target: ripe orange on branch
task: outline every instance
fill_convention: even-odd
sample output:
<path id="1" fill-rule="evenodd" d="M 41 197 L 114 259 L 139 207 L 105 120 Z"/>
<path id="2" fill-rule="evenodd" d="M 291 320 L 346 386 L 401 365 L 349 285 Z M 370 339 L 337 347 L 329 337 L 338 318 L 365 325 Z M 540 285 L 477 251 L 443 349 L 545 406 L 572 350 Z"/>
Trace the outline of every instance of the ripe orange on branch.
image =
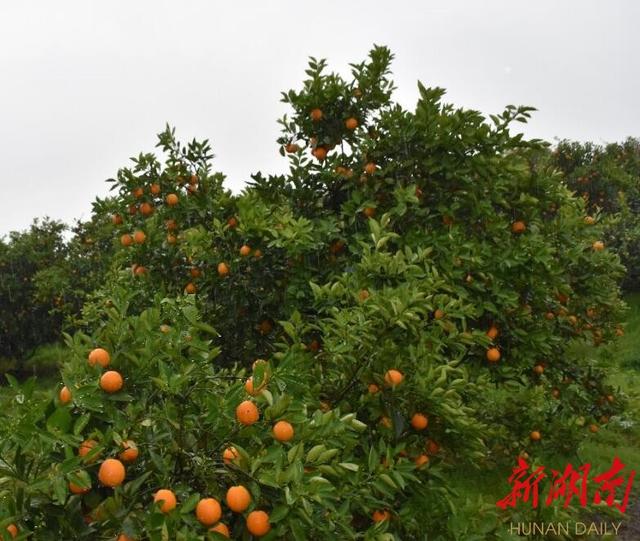
<path id="1" fill-rule="evenodd" d="M 391 369 L 386 372 L 384 378 L 388 386 L 395 387 L 402 383 L 404 379 L 404 375 L 399 371 L 395 369 Z"/>
<path id="2" fill-rule="evenodd" d="M 236 411 L 236 417 L 239 423 L 246 426 L 250 426 L 259 420 L 260 416 L 259 411 L 257 407 L 252 401 L 247 400 L 242 402 L 237 406 Z"/>
<path id="3" fill-rule="evenodd" d="M 171 490 L 167 489 L 160 489 L 155 493 L 154 498 L 154 503 L 161 502 L 160 510 L 165 514 L 171 511 L 176 508 L 177 502 L 175 494 Z"/>
<path id="4" fill-rule="evenodd" d="M 271 529 L 271 525 L 269 521 L 269 515 L 265 511 L 259 510 L 250 512 L 246 519 L 247 530 L 253 535 L 257 537 L 261 537 L 267 534 Z"/>
<path id="5" fill-rule="evenodd" d="M 251 502 L 251 495 L 247 488 L 241 485 L 233 486 L 228 489 L 226 495 L 226 501 L 228 508 L 237 513 L 244 512 L 249 506 Z"/>
<path id="6" fill-rule="evenodd" d="M 286 442 L 291 440 L 294 436 L 294 428 L 289 422 L 285 421 L 279 421 L 272 427 L 273 435 L 276 440 L 282 442 Z"/>
<path id="7" fill-rule="evenodd" d="M 123 386 L 123 379 L 121 375 L 116 371 L 107 371 L 101 376 L 100 381 L 100 386 L 105 392 L 109 393 L 113 393 L 117 392 L 121 390 Z"/>
<path id="8" fill-rule="evenodd" d="M 219 502 L 213 498 L 203 498 L 198 503 L 195 512 L 197 520 L 202 524 L 206 526 L 211 526 L 218 522 L 222 515 L 222 510 Z"/>
<path id="9" fill-rule="evenodd" d="M 110 355 L 108 351 L 102 348 L 95 348 L 89 353 L 88 357 L 88 361 L 89 365 L 94 366 L 97 364 L 104 368 L 110 364 Z"/>
<path id="10" fill-rule="evenodd" d="M 105 486 L 113 488 L 121 485 L 124 480 L 126 475 L 126 471 L 124 466 L 120 460 L 109 458 L 104 461 L 99 468 L 98 477 L 101 483 Z"/>

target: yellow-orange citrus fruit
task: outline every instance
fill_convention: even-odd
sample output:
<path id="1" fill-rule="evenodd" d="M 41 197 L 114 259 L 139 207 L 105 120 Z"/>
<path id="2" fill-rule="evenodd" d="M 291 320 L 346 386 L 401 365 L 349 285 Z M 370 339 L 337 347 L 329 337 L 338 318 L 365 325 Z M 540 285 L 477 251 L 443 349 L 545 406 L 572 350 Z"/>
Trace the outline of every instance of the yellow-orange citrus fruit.
<path id="1" fill-rule="evenodd" d="M 135 541 L 135 539 L 130 537 L 123 533 L 122 533 L 118 536 L 117 541 Z"/>
<path id="2" fill-rule="evenodd" d="M 349 117 L 345 122 L 345 127 L 349 130 L 355 130 L 358 126 L 358 120 L 353 117 Z"/>
<path id="3" fill-rule="evenodd" d="M 364 169 L 365 173 L 369 175 L 373 175 L 376 172 L 377 168 L 376 164 L 373 162 L 369 162 L 365 165 Z"/>
<path id="4" fill-rule="evenodd" d="M 191 282 L 189 282 L 185 287 L 184 291 L 185 291 L 186 294 L 195 294 L 197 289 L 195 285 Z"/>
<path id="5" fill-rule="evenodd" d="M 85 488 L 82 487 L 72 482 L 69 482 L 69 489 L 72 494 L 79 495 L 85 494 L 89 492 L 91 487 L 89 486 Z"/>
<path id="6" fill-rule="evenodd" d="M 171 193 L 166 196 L 165 200 L 168 206 L 174 206 L 178 204 L 179 200 L 178 195 L 174 193 Z"/>
<path id="7" fill-rule="evenodd" d="M 219 523 L 213 527 L 208 530 L 211 532 L 216 532 L 227 538 L 231 537 L 230 536 L 230 532 L 228 527 L 223 523 Z"/>
<path id="8" fill-rule="evenodd" d="M 433 455 L 437 454 L 440 450 L 440 446 L 436 441 L 432 440 L 427 440 L 425 447 L 428 454 Z"/>
<path id="9" fill-rule="evenodd" d="M 593 225 L 595 222 L 595 218 L 591 216 L 585 216 L 584 221 L 585 224 L 589 225 Z"/>
<path id="10" fill-rule="evenodd" d="M 491 340 L 496 340 L 494 339 L 498 337 L 499 331 L 497 327 L 492 325 L 489 329 L 486 334 Z"/>
<path id="11" fill-rule="evenodd" d="M 436 309 L 434 312 L 434 319 L 439 320 L 444 318 L 445 314 L 443 310 L 441 309 Z"/>
<path id="12" fill-rule="evenodd" d="M 414 462 L 417 468 L 419 468 L 429 463 L 429 459 L 428 455 L 424 454 L 422 454 L 417 456 L 414 460 Z"/>
<path id="13" fill-rule="evenodd" d="M 122 246 L 127 247 L 131 246 L 133 243 L 133 237 L 129 234 L 123 234 L 120 238 L 120 242 Z"/>
<path id="14" fill-rule="evenodd" d="M 590 432 L 595 433 L 599 431 L 599 427 L 595 424 L 590 424 L 589 427 Z"/>
<path id="15" fill-rule="evenodd" d="M 394 387 L 401 384 L 405 376 L 400 371 L 393 369 L 389 369 L 385 374 L 384 378 L 386 383 L 390 386 Z"/>
<path id="16" fill-rule="evenodd" d="M 317 122 L 321 120 L 323 118 L 323 114 L 322 110 L 318 108 L 315 108 L 311 110 L 310 115 L 311 119 L 313 122 Z"/>
<path id="17" fill-rule="evenodd" d="M 144 243 L 146 239 L 146 234 L 142 231 L 139 230 L 135 231 L 133 235 L 133 239 L 136 244 L 142 244 Z"/>
<path id="18" fill-rule="evenodd" d="M 123 222 L 122 216 L 118 215 L 120 214 L 115 214 L 113 215 L 112 216 L 112 221 L 113 225 L 121 225 Z"/>
<path id="19" fill-rule="evenodd" d="M 379 389 L 378 385 L 372 383 L 368 385 L 368 391 L 370 394 L 374 394 L 378 393 L 380 389 Z"/>
<path id="20" fill-rule="evenodd" d="M 113 393 L 117 392 L 122 389 L 123 385 L 123 379 L 121 375 L 116 371 L 106 371 L 100 379 L 100 386 L 105 392 L 109 393 Z"/>
<path id="21" fill-rule="evenodd" d="M 226 494 L 226 502 L 228 507 L 233 511 L 239 513 L 244 512 L 249 506 L 251 502 L 251 495 L 247 488 L 241 485 L 237 485 L 229 488 Z"/>
<path id="22" fill-rule="evenodd" d="M 237 450 L 233 447 L 229 447 L 224 450 L 223 455 L 223 461 L 225 464 L 229 464 L 239 458 L 239 454 Z"/>
<path id="23" fill-rule="evenodd" d="M 259 420 L 260 415 L 259 411 L 257 407 L 252 401 L 246 400 L 239 404 L 236 409 L 236 417 L 238 421 L 242 424 L 246 426 L 252 425 Z"/>
<path id="24" fill-rule="evenodd" d="M 368 218 L 372 218 L 374 215 L 375 217 L 376 209 L 372 207 L 365 207 L 362 212 L 363 212 L 363 215 Z"/>
<path id="25" fill-rule="evenodd" d="M 522 221 L 517 221 L 512 223 L 511 229 L 513 233 L 518 234 L 522 233 L 526 230 L 526 226 L 524 222 Z"/>
<path id="26" fill-rule="evenodd" d="M 104 461 L 99 468 L 98 477 L 100 482 L 105 486 L 113 488 L 121 485 L 124 480 L 126 475 L 126 471 L 124 466 L 120 460 L 109 458 Z"/>
<path id="27" fill-rule="evenodd" d="M 108 351 L 102 348 L 95 348 L 89 353 L 88 358 L 88 362 L 91 366 L 95 366 L 97 364 L 104 368 L 110 364 L 110 355 Z"/>
<path id="28" fill-rule="evenodd" d="M 245 244 L 240 249 L 240 255 L 244 257 L 249 256 L 251 252 L 251 247 Z"/>
<path id="29" fill-rule="evenodd" d="M 499 361 L 501 357 L 501 355 L 500 351 L 496 348 L 489 348 L 486 352 L 486 357 L 488 361 L 494 363 Z"/>
<path id="30" fill-rule="evenodd" d="M 63 386 L 59 393 L 59 398 L 60 402 L 64 405 L 68 404 L 72 399 L 72 395 L 69 389 L 65 386 Z"/>
<path id="31" fill-rule="evenodd" d="M 232 216 L 227 220 L 227 224 L 229 228 L 233 228 L 237 227 L 238 223 L 238 219 Z"/>
<path id="32" fill-rule="evenodd" d="M 285 146 L 285 151 L 288 153 L 293 153 L 297 152 L 300 148 L 299 145 L 298 145 L 294 143 L 290 143 Z"/>
<path id="33" fill-rule="evenodd" d="M 530 439 L 533 441 L 538 441 L 541 439 L 541 435 L 539 431 L 535 430 L 537 431 L 532 431 L 530 434 Z"/>
<path id="34" fill-rule="evenodd" d="M 136 187 L 133 191 L 132 189 L 132 194 L 135 198 L 139 198 L 143 196 L 144 192 L 142 187 Z"/>
<path id="35" fill-rule="evenodd" d="M 147 202 L 145 202 L 140 205 L 140 213 L 144 216 L 149 216 L 153 213 L 154 209 L 153 205 Z"/>
<path id="36" fill-rule="evenodd" d="M 219 502 L 213 498 L 204 498 L 199 501 L 195 511 L 196 517 L 200 523 L 206 526 L 211 526 L 219 521 L 222 515 L 222 510 Z"/>
<path id="37" fill-rule="evenodd" d="M 16 525 L 14 524 L 10 524 L 6 529 L 12 537 L 12 538 L 16 538 L 18 534 L 19 531 Z"/>
<path id="38" fill-rule="evenodd" d="M 285 421 L 278 421 L 273 427 L 272 431 L 274 438 L 278 441 L 283 442 L 290 441 L 294 436 L 294 428 L 289 422 Z"/>
<path id="39" fill-rule="evenodd" d="M 78 456 L 83 457 L 89 454 L 92 450 L 94 448 L 98 445 L 98 442 L 92 439 L 86 440 L 81 443 L 78 450 Z M 92 463 L 96 461 L 99 456 L 99 453 L 87 460 L 88 463 Z"/>
<path id="40" fill-rule="evenodd" d="M 126 463 L 131 463 L 138 459 L 139 451 L 135 442 L 131 440 L 127 440 L 122 442 L 123 451 L 119 455 L 120 460 Z"/>
<path id="41" fill-rule="evenodd" d="M 373 521 L 376 522 L 386 521 L 390 519 L 391 515 L 389 511 L 387 510 L 377 510 L 373 512 L 372 517 Z"/>
<path id="42" fill-rule="evenodd" d="M 419 430 L 423 430 L 427 428 L 428 424 L 428 417 L 421 413 L 415 413 L 411 419 L 411 425 L 414 429 Z"/>
<path id="43" fill-rule="evenodd" d="M 159 184 L 155 183 L 151 184 L 149 189 L 150 193 L 154 195 L 158 195 L 160 193 L 161 189 Z"/>
<path id="44" fill-rule="evenodd" d="M 218 264 L 217 269 L 218 275 L 221 277 L 225 277 L 229 274 L 230 270 L 228 266 L 225 262 L 222 262 Z"/>
<path id="45" fill-rule="evenodd" d="M 177 502 L 175 494 L 169 489 L 160 489 L 155 493 L 154 498 L 154 502 L 163 502 L 160 507 L 160 510 L 164 513 L 168 513 L 176 508 Z"/>
<path id="46" fill-rule="evenodd" d="M 368 290 L 366 289 L 361 289 L 358 294 L 358 299 L 362 302 L 363 302 L 369 298 L 370 294 Z"/>
<path id="47" fill-rule="evenodd" d="M 312 155 L 319 161 L 323 161 L 326 159 L 327 155 L 328 152 L 326 147 L 322 146 L 318 146 L 312 151 Z"/>
<path id="48" fill-rule="evenodd" d="M 265 535 L 272 529 L 269 520 L 269 515 L 264 511 L 258 510 L 250 512 L 246 519 L 246 526 L 249 532 L 256 537 L 260 537 Z"/>
<path id="49" fill-rule="evenodd" d="M 544 372 L 544 366 L 540 364 L 536 364 L 533 369 L 536 374 L 538 375 L 542 375 Z"/>
<path id="50" fill-rule="evenodd" d="M 601 241 L 595 241 L 592 245 L 593 250 L 596 251 L 600 251 L 604 250 L 604 243 Z"/>
<path id="51" fill-rule="evenodd" d="M 254 258 L 259 259 L 263 256 L 263 254 L 262 250 L 258 249 L 257 248 L 254 252 Z"/>
<path id="52" fill-rule="evenodd" d="M 175 235 L 171 234 L 167 234 L 166 241 L 168 244 L 173 245 L 177 243 L 177 238 Z"/>

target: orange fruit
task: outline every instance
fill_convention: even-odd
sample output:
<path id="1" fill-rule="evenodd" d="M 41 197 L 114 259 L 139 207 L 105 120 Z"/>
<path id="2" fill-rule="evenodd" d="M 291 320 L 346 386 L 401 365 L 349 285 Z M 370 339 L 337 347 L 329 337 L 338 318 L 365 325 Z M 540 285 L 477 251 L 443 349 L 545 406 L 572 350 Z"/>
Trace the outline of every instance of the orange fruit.
<path id="1" fill-rule="evenodd" d="M 229 228 L 233 228 L 237 227 L 238 223 L 238 221 L 235 217 L 231 216 L 227 221 L 227 224 Z"/>
<path id="2" fill-rule="evenodd" d="M 59 393 L 59 398 L 60 402 L 64 405 L 68 404 L 72 399 L 72 395 L 69 389 L 65 386 L 63 386 Z"/>
<path id="3" fill-rule="evenodd" d="M 491 340 L 496 340 L 494 339 L 498 337 L 499 331 L 497 327 L 493 325 L 492 325 L 486 334 Z"/>
<path id="4" fill-rule="evenodd" d="M 233 447 L 229 447 L 224 450 L 223 455 L 223 461 L 225 464 L 229 464 L 239 458 L 239 454 L 237 450 Z"/>
<path id="5" fill-rule="evenodd" d="M 199 501 L 196 507 L 195 514 L 196 512 L 196 517 L 200 523 L 206 526 L 210 526 L 218 522 L 222 515 L 222 510 L 219 502 L 213 498 L 204 498 Z"/>
<path id="6" fill-rule="evenodd" d="M 143 216 L 149 216 L 153 213 L 154 209 L 153 205 L 147 202 L 145 202 L 140 205 L 140 211 Z"/>
<path id="7" fill-rule="evenodd" d="M 326 159 L 327 155 L 328 152 L 326 147 L 322 146 L 318 146 L 312 151 L 312 155 L 319 161 L 323 161 Z"/>
<path id="8" fill-rule="evenodd" d="M 149 189 L 150 193 L 154 195 L 158 195 L 160 193 L 161 189 L 159 184 L 155 183 L 151 184 Z"/>
<path id="9" fill-rule="evenodd" d="M 98 445 L 98 442 L 92 439 L 86 440 L 81 443 L 78 450 L 78 456 L 83 457 L 89 454 L 92 450 L 94 448 Z M 96 461 L 99 457 L 99 453 L 86 461 L 88 463 L 92 463 Z"/>
<path id="10" fill-rule="evenodd" d="M 378 385 L 372 383 L 368 385 L 368 391 L 370 394 L 374 394 L 378 393 L 380 389 L 379 389 Z"/>
<path id="11" fill-rule="evenodd" d="M 121 225 L 123 222 L 122 216 L 118 215 L 120 214 L 115 214 L 113 215 L 112 216 L 112 224 L 115 225 Z"/>
<path id="12" fill-rule="evenodd" d="M 533 371 L 538 375 L 542 375 L 544 372 L 544 366 L 540 364 L 538 364 L 534 366 Z"/>
<path id="13" fill-rule="evenodd" d="M 266 319 L 261 321 L 258 327 L 258 330 L 262 336 L 269 334 L 273 330 L 273 325 L 270 320 Z"/>
<path id="14" fill-rule="evenodd" d="M 365 207 L 362 212 L 363 212 L 363 215 L 367 218 L 372 218 L 374 215 L 375 217 L 375 208 L 371 207 Z"/>
<path id="15" fill-rule="evenodd" d="M 225 277 L 229 274 L 230 270 L 228 266 L 225 262 L 222 262 L 218 264 L 217 269 L 218 275 L 221 277 Z"/>
<path id="16" fill-rule="evenodd" d="M 105 392 L 109 393 L 113 393 L 117 392 L 121 390 L 123 386 L 123 379 L 121 375 L 116 371 L 107 371 L 101 376 L 100 381 L 100 386 Z"/>
<path id="17" fill-rule="evenodd" d="M 345 122 L 345 127 L 349 130 L 355 130 L 358 126 L 358 120 L 353 117 L 349 117 Z"/>
<path id="18" fill-rule="evenodd" d="M 369 175 L 373 175 L 376 172 L 377 168 L 376 164 L 373 162 L 369 162 L 365 165 L 364 169 L 365 173 Z"/>
<path id="19" fill-rule="evenodd" d="M 178 195 L 174 193 L 171 193 L 166 196 L 165 200 L 168 206 L 174 206 L 178 204 L 179 200 Z"/>
<path id="20" fill-rule="evenodd" d="M 133 239 L 136 244 L 142 244 L 145 242 L 146 238 L 146 234 L 142 231 L 138 230 L 139 231 L 135 231 L 133 235 Z"/>
<path id="21" fill-rule="evenodd" d="M 285 151 L 288 153 L 293 153 L 297 152 L 300 148 L 299 145 L 298 145 L 294 143 L 290 143 L 286 145 L 285 146 Z"/>
<path id="22" fill-rule="evenodd" d="M 166 514 L 176 508 L 177 502 L 175 494 L 171 490 L 165 489 L 160 489 L 155 493 L 154 498 L 154 502 L 163 502 L 160 507 L 161 511 Z"/>
<path id="23" fill-rule="evenodd" d="M 429 459 L 428 455 L 424 454 L 422 454 L 417 456 L 414 460 L 414 462 L 417 468 L 419 468 L 429 463 Z"/>
<path id="24" fill-rule="evenodd" d="M 123 533 L 122 533 L 118 536 L 117 541 L 135 541 L 134 539 L 130 537 Z"/>
<path id="25" fill-rule="evenodd" d="M 170 219 L 165 221 L 165 226 L 168 231 L 173 231 L 177 229 L 177 223 L 174 219 Z"/>
<path id="26" fill-rule="evenodd" d="M 323 118 L 323 114 L 322 110 L 318 108 L 313 108 L 310 113 L 310 117 L 313 122 L 317 122 L 321 120 Z"/>
<path id="27" fill-rule="evenodd" d="M 102 348 L 95 348 L 89 353 L 88 358 L 88 362 L 91 366 L 95 366 L 97 364 L 104 368 L 110 364 L 110 357 L 109 352 Z"/>
<path id="28" fill-rule="evenodd" d="M 553 388 L 551 392 L 552 396 L 557 399 L 558 398 L 560 397 L 560 390 L 556 388 Z"/>
<path id="29" fill-rule="evenodd" d="M 434 455 L 438 453 L 440 449 L 440 445 L 436 442 L 433 440 L 427 440 L 426 445 L 426 452 L 431 455 Z"/>
<path id="30" fill-rule="evenodd" d="M 89 492 L 91 488 L 90 486 L 85 488 L 82 487 L 70 481 L 68 486 L 71 493 L 75 495 L 80 495 L 85 494 Z"/>
<path id="31" fill-rule="evenodd" d="M 199 179 L 197 175 L 195 174 L 193 174 L 190 176 L 189 183 L 192 187 L 193 186 L 197 185 L 199 183 Z"/>
<path id="32" fill-rule="evenodd" d="M 498 349 L 494 347 L 495 348 L 489 348 L 486 352 L 486 359 L 490 362 L 494 363 L 499 361 L 501 357 L 501 353 Z"/>
<path id="33" fill-rule="evenodd" d="M 120 242 L 122 246 L 127 247 L 131 246 L 133 243 L 133 237 L 129 234 L 123 234 L 120 238 Z"/>
<path id="34" fill-rule="evenodd" d="M 109 487 L 114 488 L 121 485 L 125 478 L 126 474 L 125 468 L 121 461 L 113 458 L 108 458 L 100 466 L 98 474 L 98 478 L 103 485 Z"/>
<path id="35" fill-rule="evenodd" d="M 380 423 L 383 427 L 387 428 L 391 428 L 392 426 L 392 422 L 390 418 L 386 416 L 382 416 L 380 419 Z"/>
<path id="36" fill-rule="evenodd" d="M 595 218 L 591 216 L 585 216 L 584 221 L 585 224 L 589 225 L 593 225 L 595 222 Z"/>
<path id="37" fill-rule="evenodd" d="M 434 312 L 434 319 L 438 320 L 443 319 L 445 315 L 444 311 L 440 309 L 436 309 Z"/>
<path id="38" fill-rule="evenodd" d="M 249 507 L 252 498 L 250 492 L 243 485 L 237 485 L 229 488 L 226 494 L 226 501 L 228 508 L 237 513 L 244 512 Z"/>
<path id="39" fill-rule="evenodd" d="M 445 214 L 442 218 L 443 225 L 450 226 L 454 223 L 454 221 L 453 217 L 446 215 Z"/>
<path id="40" fill-rule="evenodd" d="M 259 411 L 257 407 L 252 401 L 246 400 L 239 404 L 236 409 L 236 417 L 238 422 L 246 426 L 250 426 L 259 420 L 260 416 Z"/>
<path id="41" fill-rule="evenodd" d="M 135 442 L 131 440 L 127 440 L 122 442 L 123 451 L 119 455 L 120 461 L 127 463 L 131 463 L 138 459 L 139 451 Z"/>
<path id="42" fill-rule="evenodd" d="M 411 425 L 414 429 L 419 430 L 423 430 L 427 428 L 428 424 L 428 417 L 421 413 L 415 413 L 411 419 Z"/>
<path id="43" fill-rule="evenodd" d="M 176 236 L 171 234 L 167 234 L 166 240 L 168 244 L 173 245 L 177 243 L 177 238 Z"/>
<path id="44" fill-rule="evenodd" d="M 136 205 L 129 205 L 128 210 L 129 214 L 133 216 L 134 215 L 137 213 L 137 209 Z"/>
<path id="45" fill-rule="evenodd" d="M 135 276 L 142 276 L 146 274 L 147 270 L 144 266 L 140 265 L 135 265 L 133 269 L 133 272 Z"/>
<path id="46" fill-rule="evenodd" d="M 552 312 L 550 311 L 545 313 L 545 318 L 548 320 L 553 320 L 555 316 L 556 315 Z"/>
<path id="47" fill-rule="evenodd" d="M 266 384 L 266 381 L 263 381 L 263 384 L 258 387 L 260 388 L 254 388 L 253 379 L 253 377 L 249 377 L 246 381 L 244 385 L 244 387 L 247 393 L 252 396 L 256 396 L 261 393 L 261 392 L 264 388 Z"/>
<path id="48" fill-rule="evenodd" d="M 209 532 L 216 532 L 227 538 L 231 537 L 230 536 L 230 532 L 228 527 L 223 523 L 218 523 L 217 525 L 209 529 Z"/>
<path id="49" fill-rule="evenodd" d="M 541 435 L 539 431 L 535 430 L 530 433 L 530 439 L 533 441 L 538 441 L 541 439 Z"/>
<path id="50" fill-rule="evenodd" d="M 135 198 L 139 198 L 143 196 L 144 192 L 142 187 L 136 187 L 133 191 L 132 189 L 132 194 Z"/>
<path id="51" fill-rule="evenodd" d="M 184 291 L 185 291 L 186 294 L 195 294 L 197 289 L 195 285 L 191 282 L 189 282 L 185 287 Z"/>
<path id="52" fill-rule="evenodd" d="M 369 298 L 370 294 L 368 290 L 366 289 L 361 289 L 358 294 L 358 299 L 362 302 Z"/>
<path id="53" fill-rule="evenodd" d="M 251 247 L 245 244 L 240 249 L 240 255 L 244 257 L 249 256 L 251 252 Z"/>
<path id="54" fill-rule="evenodd" d="M 599 427 L 595 424 L 590 424 L 589 427 L 590 432 L 595 433 L 599 431 Z"/>
<path id="55" fill-rule="evenodd" d="M 10 524 L 6 529 L 12 537 L 13 538 L 17 537 L 18 533 L 18 529 L 16 525 L 14 524 Z"/>
<path id="56" fill-rule="evenodd" d="M 516 234 L 520 234 L 524 232 L 526 230 L 526 226 L 524 222 L 522 221 L 514 221 L 511 227 L 511 231 Z"/>
<path id="57" fill-rule="evenodd" d="M 278 421 L 273 427 L 272 431 L 275 439 L 280 442 L 286 442 L 291 440 L 294 436 L 294 428 L 289 422 L 285 421 Z"/>
<path id="58" fill-rule="evenodd" d="M 404 379 L 404 375 L 399 371 L 394 369 L 389 369 L 385 374 L 384 378 L 387 385 L 394 387 L 400 385 Z"/>
<path id="59" fill-rule="evenodd" d="M 258 510 L 250 512 L 246 519 L 246 527 L 251 534 L 257 537 L 261 537 L 267 534 L 272 529 L 269 520 L 269 515 L 264 511 Z"/>
<path id="60" fill-rule="evenodd" d="M 254 256 L 256 259 L 260 259 L 263 255 L 263 253 L 260 249 L 256 249 L 254 252 Z"/>
<path id="61" fill-rule="evenodd" d="M 600 251 L 604 250 L 604 243 L 601 241 L 595 241 L 592 245 L 593 250 L 596 251 Z"/>
<path id="62" fill-rule="evenodd" d="M 372 518 L 374 522 L 378 522 L 390 520 L 391 516 L 390 512 L 387 510 L 377 510 L 372 513 Z"/>

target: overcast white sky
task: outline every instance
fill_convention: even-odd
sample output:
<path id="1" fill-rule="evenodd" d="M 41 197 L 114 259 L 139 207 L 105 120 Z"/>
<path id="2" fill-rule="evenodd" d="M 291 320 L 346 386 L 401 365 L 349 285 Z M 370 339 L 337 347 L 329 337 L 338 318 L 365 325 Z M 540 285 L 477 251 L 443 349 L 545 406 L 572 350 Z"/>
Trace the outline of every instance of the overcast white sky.
<path id="1" fill-rule="evenodd" d="M 640 2 L 636 0 L 486 0 L 304 1 L 126 0 L 95 1 L 89 0 L 0 0 L 0 234 L 27 227 L 33 217 L 45 215 L 70 222 L 75 217 L 89 217 L 91 200 L 108 192 L 104 181 L 137 152 L 154 150 L 155 135 L 169 121 L 183 139 L 210 138 L 217 157 L 214 167 L 228 175 L 228 186 L 238 190 L 254 171 L 281 172 L 287 163 L 277 152 L 278 119 L 287 109 L 279 102 L 281 90 L 298 87 L 309 55 L 328 58 L 332 68 L 348 73 L 347 63 L 364 59 L 372 43 L 388 45 L 395 54 L 394 71 L 398 101 L 411 108 L 416 100 L 416 81 L 446 87 L 448 102 L 486 112 L 500 112 L 507 103 L 532 105 L 540 109 L 526 129 L 527 135 L 552 139 L 556 137 L 604 142 L 640 135 Z"/>

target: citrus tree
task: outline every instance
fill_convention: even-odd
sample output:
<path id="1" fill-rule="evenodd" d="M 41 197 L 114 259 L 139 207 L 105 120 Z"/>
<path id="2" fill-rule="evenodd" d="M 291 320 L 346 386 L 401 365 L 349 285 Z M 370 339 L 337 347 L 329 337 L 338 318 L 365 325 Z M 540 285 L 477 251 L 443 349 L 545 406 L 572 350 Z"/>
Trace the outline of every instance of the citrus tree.
<path id="1" fill-rule="evenodd" d="M 2 424 L 0 500 L 8 535 L 35 532 L 38 538 L 118 539 L 468 539 L 471 531 L 485 539 L 507 538 L 502 515 L 481 505 L 455 506 L 446 479 L 459 466 L 489 468 L 524 454 L 535 457 L 542 451 L 568 452 L 621 408 L 622 398 L 608 383 L 598 360 L 574 354 L 572 344 L 600 345 L 621 334 L 618 284 L 623 269 L 602 240 L 602 227 L 542 157 L 546 145 L 511 132 L 512 123 L 527 120 L 531 109 L 512 107 L 490 118 L 443 103 L 444 90 L 419 86 L 420 98 L 413 112 L 393 102 L 389 50 L 379 47 L 346 78 L 326 71 L 325 62 L 312 59 L 302 89 L 282 95 L 293 111 L 281 121 L 280 151 L 291 162 L 289 174 L 276 177 L 257 174 L 244 192 L 236 197 L 223 188 L 224 176 L 211 170 L 212 153 L 208 141 L 180 144 L 170 128 L 158 137 L 164 159 L 142 153 L 112 181 L 115 197 L 96 206 L 96 221 L 109 224 L 114 255 L 110 271 L 84 308 L 81 331 L 66 336 L 69 354 L 58 387 L 46 403 L 34 403 L 14 381 L 22 403 Z"/>

